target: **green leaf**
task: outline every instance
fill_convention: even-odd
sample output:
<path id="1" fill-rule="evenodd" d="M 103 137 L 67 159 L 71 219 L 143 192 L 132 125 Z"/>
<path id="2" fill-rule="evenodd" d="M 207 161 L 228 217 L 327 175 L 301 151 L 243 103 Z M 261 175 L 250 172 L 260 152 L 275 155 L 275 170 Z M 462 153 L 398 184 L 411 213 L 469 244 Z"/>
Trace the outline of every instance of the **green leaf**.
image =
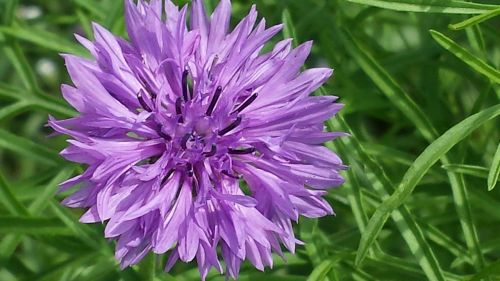
<path id="1" fill-rule="evenodd" d="M 76 12 L 77 18 L 78 16 L 80 26 L 84 29 L 86 37 L 90 39 L 93 35 L 91 20 L 81 9 L 78 9 Z"/>
<path id="2" fill-rule="evenodd" d="M 314 240 L 314 235 L 317 229 L 318 225 L 317 220 L 313 220 L 304 218 L 302 218 L 299 225 L 300 229 L 300 236 L 303 241 L 307 241 L 305 247 L 307 254 L 309 258 L 313 264 L 319 264 L 321 261 L 319 250 Z"/>
<path id="3" fill-rule="evenodd" d="M 282 21 L 284 25 L 283 30 L 283 34 L 284 38 L 290 38 L 294 39 L 293 44 L 296 48 L 297 44 L 297 36 L 295 28 L 293 24 L 292 18 L 290 13 L 288 9 L 284 9 L 282 15 Z"/>
<path id="4" fill-rule="evenodd" d="M 21 48 L 19 46 L 14 40 L 9 46 L 4 46 L 3 50 L 6 56 L 10 61 L 21 79 L 25 87 L 28 91 L 28 94 L 36 92 L 38 88 L 38 84 L 36 78 L 32 69 L 28 61 L 24 55 Z M 0 37 L 3 37 L 1 33 L 0 32 Z"/>
<path id="5" fill-rule="evenodd" d="M 0 216 L 0 234 L 8 234 L 12 233 L 19 234 L 39 234 L 56 235 L 54 234 L 63 235 L 67 235 L 72 234 L 70 230 L 64 226 L 60 220 L 53 218 L 36 218 L 28 217 L 6 216 Z"/>
<path id="6" fill-rule="evenodd" d="M 362 197 L 360 187 L 362 186 L 356 176 L 358 174 L 362 173 L 362 169 L 357 162 L 350 159 L 350 168 L 347 174 L 350 184 L 350 188 L 347 197 L 360 232 L 361 233 L 365 230 L 368 219 L 362 200 Z"/>
<path id="7" fill-rule="evenodd" d="M 0 82 L 0 98 L 6 99 L 9 100 L 19 100 L 23 99 L 22 94 L 22 89 Z"/>
<path id="8" fill-rule="evenodd" d="M 73 54 L 81 56 L 86 57 L 88 56 L 88 52 L 82 47 L 72 42 L 65 39 L 59 35 L 43 30 L 36 29 L 31 27 L 23 27 L 18 25 L 14 25 L 10 27 L 0 27 L 0 32 L 21 40 L 27 41 L 42 47 L 47 48 L 54 51 Z"/>
<path id="9" fill-rule="evenodd" d="M 375 156 L 382 157 L 386 160 L 391 160 L 397 163 L 403 164 L 408 166 L 412 164 L 414 157 L 412 154 L 406 153 L 395 149 L 391 147 L 369 142 L 364 142 L 366 143 L 362 143 L 363 147 L 368 154 Z"/>
<path id="10" fill-rule="evenodd" d="M 440 266 L 430 245 L 427 241 L 423 233 L 419 224 L 411 214 L 408 208 L 403 205 L 392 213 L 392 217 L 396 224 L 408 247 L 424 272 L 428 280 L 446 280 L 444 273 Z M 380 165 L 367 154 L 364 148 L 358 140 L 355 134 L 341 116 L 337 116 L 337 119 L 344 131 L 352 135 L 352 137 L 344 140 L 350 144 L 351 150 L 357 152 L 361 160 L 375 176 L 377 181 L 373 186 L 381 198 L 387 198 L 389 193 L 394 191 L 395 187 L 391 180 L 389 179 L 381 165 Z M 369 251 L 362 253 L 358 251 L 356 257 L 356 265 L 359 265 Z M 331 120 L 327 120 L 327 127 L 331 132 L 333 128 Z"/>
<path id="11" fill-rule="evenodd" d="M 85 263 L 86 264 L 90 262 L 95 263 L 101 263 L 103 257 L 99 257 L 96 253 L 91 252 L 87 254 L 75 256 L 71 256 L 62 262 L 58 263 L 39 273 L 34 276 L 32 276 L 27 280 L 38 281 L 46 281 L 61 280 L 61 276 L 67 271 L 74 272 L 80 268 L 86 267 Z"/>
<path id="12" fill-rule="evenodd" d="M 18 2 L 17 0 L 7 0 L 5 4 L 4 4 L 5 9 L 3 12 L 3 17 L 2 22 L 5 24 L 10 24 L 14 18 Z"/>
<path id="13" fill-rule="evenodd" d="M 92 232 L 88 225 L 80 223 L 77 218 L 75 218 L 73 214 L 53 199 L 51 199 L 49 205 L 54 212 L 57 217 L 75 234 L 87 245 L 96 249 L 104 251 L 108 251 L 110 249 L 105 244 L 104 246 L 98 242 L 102 241 L 101 237 L 96 237 Z"/>
<path id="14" fill-rule="evenodd" d="M 270 274 L 266 272 L 260 273 L 240 273 L 237 281 L 253 281 L 257 280 L 276 281 L 305 281 L 304 276 L 285 274 Z M 217 276 L 208 280 L 213 281 L 224 281 L 228 279 L 222 276 Z M 188 279 L 184 278 L 178 280 L 191 280 L 189 281 L 201 280 L 198 276 L 197 278 Z M 162 280 L 168 281 L 172 281 L 172 279 L 168 278 Z"/>
<path id="15" fill-rule="evenodd" d="M 413 12 L 434 13 L 457 14 L 481 14 L 497 8 L 500 6 L 453 0 L 377 0 L 347 0 L 350 2 L 361 4 L 369 5 L 386 9 L 400 11 Z"/>
<path id="16" fill-rule="evenodd" d="M 488 179 L 487 181 L 488 185 L 488 189 L 489 191 L 493 190 L 497 183 L 499 179 L 500 173 L 500 143 L 499 143 L 495 154 L 493 158 L 492 164 L 488 175 Z"/>
<path id="17" fill-rule="evenodd" d="M 359 257 L 363 257 L 376 239 L 382 228 L 393 210 L 405 202 L 423 176 L 430 168 L 437 161 L 456 144 L 486 122 L 500 115 L 500 105 L 496 105 L 471 116 L 451 128 L 425 149 L 420 156 L 416 159 L 411 167 L 407 171 L 395 192 L 379 206 L 369 222 L 366 230 L 362 235 L 358 251 L 357 261 L 359 262 Z"/>
<path id="18" fill-rule="evenodd" d="M 24 103 L 29 106 L 39 109 L 51 114 L 58 114 L 65 117 L 71 117 L 77 114 L 73 109 L 69 108 L 69 106 L 59 99 L 44 93 L 37 93 L 39 96 L 27 95 L 24 94 L 25 91 L 19 88 L 4 84 L 0 83 L 0 97 L 11 100 L 16 100 Z"/>
<path id="19" fill-rule="evenodd" d="M 469 254 L 465 248 L 458 243 L 453 240 L 453 239 L 437 228 L 431 225 L 426 225 L 423 230 L 424 230 L 426 236 L 427 236 L 435 243 L 442 246 L 446 250 L 456 256 L 460 256 L 465 258 L 468 263 L 472 264 L 471 258 L 470 258 Z"/>
<path id="20" fill-rule="evenodd" d="M 350 31 L 344 28 L 341 34 L 343 40 L 347 46 L 347 49 L 351 54 L 359 65 L 371 79 L 382 91 L 405 115 L 419 130 L 427 140 L 433 140 L 437 134 L 432 125 L 425 114 L 409 96 L 371 55 L 351 33 Z"/>
<path id="21" fill-rule="evenodd" d="M 468 281 L 480 281 L 485 279 L 486 278 L 500 275 L 500 260 L 498 260 L 490 264 L 483 270 L 474 275 L 472 278 L 468 279 Z M 499 279 L 494 279 L 497 280 Z"/>
<path id="22" fill-rule="evenodd" d="M 307 279 L 307 281 L 322 281 L 326 279 L 328 273 L 330 272 L 337 261 L 335 260 L 330 259 L 322 262 L 317 266 L 316 266 Z"/>
<path id="23" fill-rule="evenodd" d="M 463 21 L 455 24 L 451 24 L 450 23 L 449 28 L 453 30 L 459 30 L 475 25 L 492 18 L 497 16 L 500 15 L 500 8 L 497 8 L 497 9 L 486 12 L 476 16 L 474 16 Z"/>
<path id="24" fill-rule="evenodd" d="M 50 114 L 59 114 L 64 117 L 72 117 L 78 114 L 74 110 L 70 108 L 65 104 L 61 103 L 60 99 L 55 98 L 44 94 L 33 98 L 33 106 L 42 110 Z"/>
<path id="25" fill-rule="evenodd" d="M 73 0 L 73 2 L 84 9 L 85 9 L 93 14 L 99 18 L 104 19 L 106 16 L 106 12 L 97 5 L 96 4 L 95 6 L 96 2 L 94 2 L 86 0 Z"/>
<path id="26" fill-rule="evenodd" d="M 458 164 L 448 164 L 441 167 L 450 172 L 465 174 L 469 175 L 482 178 L 487 178 L 488 174 L 488 169 L 484 167 L 472 165 Z"/>
<path id="27" fill-rule="evenodd" d="M 431 34 L 434 39 L 443 47 L 467 64 L 473 69 L 489 78 L 492 81 L 496 83 L 500 83 L 500 72 L 482 60 L 472 54 L 457 44 L 452 40 L 441 33 L 434 30 L 430 30 Z"/>
<path id="28" fill-rule="evenodd" d="M 4 107 L 0 108 L 0 120 L 11 117 L 24 111 L 30 107 L 31 105 L 32 104 L 26 101 L 19 101 Z"/>
<path id="29" fill-rule="evenodd" d="M 47 164 L 51 165 L 55 165 L 59 163 L 64 163 L 64 160 L 54 151 L 32 141 L 28 139 L 20 137 L 2 129 L 0 129 L 0 147 L 10 150 L 16 153 L 37 161 Z"/>
<path id="30" fill-rule="evenodd" d="M 56 175 L 45 187 L 42 193 L 29 205 L 28 210 L 28 214 L 38 214 L 42 212 L 46 207 L 49 204 L 50 200 L 54 195 L 59 183 L 68 178 L 75 168 L 70 167 L 60 170 Z M 8 259 L 13 253 L 22 239 L 23 236 L 12 234 L 5 237 L 0 244 L 0 263 Z"/>
<path id="31" fill-rule="evenodd" d="M 60 183 L 67 179 L 72 174 L 74 170 L 74 166 L 70 166 L 60 170 L 57 175 L 53 178 L 51 180 L 48 184 L 46 184 L 44 189 L 42 193 L 32 202 L 28 208 L 31 214 L 37 214 L 46 208 L 49 204 L 51 202 L 50 199 L 53 198 Z"/>
<path id="32" fill-rule="evenodd" d="M 153 281 L 155 280 L 156 260 L 156 254 L 152 252 L 151 252 L 141 261 L 140 266 L 139 272 L 138 272 L 141 277 L 141 280 L 146 281 Z"/>
<path id="33" fill-rule="evenodd" d="M 434 141 L 438 135 L 434 127 L 426 115 L 396 82 L 384 69 L 362 46 L 352 35 L 348 30 L 344 29 L 342 33 L 342 37 L 346 43 L 347 49 L 357 61 L 360 66 L 371 79 L 400 111 L 412 121 L 423 136 L 430 142 Z M 469 212 L 470 206 L 466 200 L 456 205 L 456 209 L 459 214 L 462 227 L 470 251 L 475 254 L 475 266 L 479 270 L 483 267 L 484 263 L 479 248 L 475 228 Z M 430 251 L 426 257 L 428 259 L 420 264 L 428 274 L 428 278 L 442 277 L 441 271 L 438 264 Z M 465 199 L 464 194 L 466 193 L 464 185 L 460 183 L 459 175 L 449 172 L 448 175 L 451 185 L 454 197 Z M 385 222 L 390 215 L 382 212 L 375 212 L 373 221 Z M 369 248 L 365 249 L 361 248 L 356 259 L 358 265 L 368 252 Z M 363 236 L 360 245 L 365 242 L 371 246 L 374 240 L 369 241 L 368 238 L 373 239 L 377 239 L 374 237 Z M 442 164 L 449 164 L 450 160 L 444 154 L 441 160 Z M 379 232 L 381 228 L 377 230 L 376 227 L 372 230 Z M 410 240 L 408 246 L 412 245 Z M 402 232 L 403 236 L 406 234 Z"/>
<path id="34" fill-rule="evenodd" d="M 28 211 L 27 210 L 17 199 L 12 192 L 12 191 L 9 185 L 6 181 L 2 174 L 0 172 L 0 200 L 7 208 L 11 214 L 20 216 L 24 216 L 28 215 Z"/>

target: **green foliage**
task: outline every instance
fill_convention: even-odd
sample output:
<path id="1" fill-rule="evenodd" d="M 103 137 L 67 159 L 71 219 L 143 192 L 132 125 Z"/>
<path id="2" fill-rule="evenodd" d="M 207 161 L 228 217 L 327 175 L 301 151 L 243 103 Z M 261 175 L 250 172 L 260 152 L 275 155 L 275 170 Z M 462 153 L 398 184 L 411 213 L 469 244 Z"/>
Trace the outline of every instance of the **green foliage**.
<path id="1" fill-rule="evenodd" d="M 327 143 L 328 147 L 338 152 L 351 168 L 344 173 L 347 181 L 344 186 L 330 191 L 327 198 L 334 207 L 337 215 L 316 220 L 301 218 L 295 232 L 306 245 L 297 247 L 296 255 L 286 254 L 286 263 L 276 256 L 274 268 L 261 274 L 248 263 L 243 264 L 240 280 L 391 280 L 500 280 L 500 191 L 497 186 L 500 172 L 500 134 L 498 118 L 500 111 L 500 37 L 498 32 L 500 7 L 496 0 L 300 0 L 232 0 L 234 16 L 241 20 L 253 1 L 269 24 L 284 22 L 284 38 L 293 37 L 295 46 L 307 40 L 315 40 L 308 67 L 328 65 L 335 68 L 335 76 L 316 94 L 340 96 L 346 107 L 338 117 L 326 123 L 328 130 L 349 132 L 352 136 Z M 73 32 L 91 36 L 91 22 L 95 20 L 126 39 L 122 0 L 76 0 L 68 1 L 0 0 L 0 280 L 84 280 L 142 280 L 189 281 L 200 280 L 195 264 L 177 264 L 170 274 L 161 272 L 166 258 L 149 255 L 140 265 L 121 271 L 113 256 L 114 244 L 103 239 L 103 226 L 82 224 L 77 221 L 82 211 L 62 207 L 59 203 L 65 194 L 58 194 L 56 185 L 82 169 L 65 161 L 57 154 L 65 145 L 64 137 L 47 137 L 51 132 L 44 126 L 49 115 L 68 117 L 77 113 L 62 100 L 59 88 L 61 83 L 70 83 L 59 52 L 89 56 L 73 37 Z M 212 270 L 207 280 L 225 280 Z M 213 8 L 218 1 L 211 0 L 206 3 Z"/>

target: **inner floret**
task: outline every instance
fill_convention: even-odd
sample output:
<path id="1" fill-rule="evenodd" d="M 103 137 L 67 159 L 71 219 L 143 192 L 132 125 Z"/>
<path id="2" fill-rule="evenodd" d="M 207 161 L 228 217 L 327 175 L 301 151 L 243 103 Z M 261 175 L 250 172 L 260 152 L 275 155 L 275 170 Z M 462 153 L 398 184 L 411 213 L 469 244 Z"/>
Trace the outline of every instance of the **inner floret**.
<path id="1" fill-rule="evenodd" d="M 242 141 L 238 133 L 244 118 L 242 111 L 255 101 L 258 96 L 257 93 L 246 93 L 246 97 L 238 102 L 228 112 L 217 111 L 217 106 L 221 97 L 224 93 L 223 87 L 218 86 L 210 93 L 203 93 L 195 92 L 190 84 L 189 73 L 186 69 L 182 74 L 181 83 L 182 92 L 177 94 L 175 100 L 168 96 L 159 102 L 161 95 L 150 90 L 151 88 L 144 82 L 144 87 L 147 91 L 141 91 L 136 95 L 140 106 L 139 111 L 149 113 L 148 117 L 158 136 L 165 144 L 165 149 L 162 154 L 167 154 L 169 159 L 174 162 L 171 166 L 175 170 L 183 169 L 189 176 L 193 176 L 195 168 L 207 161 L 212 165 L 213 161 L 226 162 L 230 159 L 226 156 L 237 156 L 256 152 L 256 148 L 251 145 Z M 234 171 L 222 170 L 223 175 L 234 178 L 238 178 Z M 163 155 L 157 155 L 149 159 L 148 164 L 154 164 Z"/>

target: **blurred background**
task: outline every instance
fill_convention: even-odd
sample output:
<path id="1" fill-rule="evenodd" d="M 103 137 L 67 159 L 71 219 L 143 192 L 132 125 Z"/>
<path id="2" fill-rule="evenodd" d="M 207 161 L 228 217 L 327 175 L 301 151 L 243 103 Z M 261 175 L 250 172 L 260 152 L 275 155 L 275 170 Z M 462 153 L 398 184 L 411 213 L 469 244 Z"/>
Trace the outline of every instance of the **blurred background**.
<path id="1" fill-rule="evenodd" d="M 337 95 L 346 106 L 340 117 L 327 123 L 328 130 L 351 132 L 352 136 L 326 145 L 339 153 L 350 167 L 345 173 L 347 184 L 329 192 L 328 198 L 337 214 L 317 220 L 301 219 L 295 233 L 307 245 L 298 247 L 296 255 L 286 255 L 287 262 L 276 256 L 274 268 L 261 273 L 245 262 L 239 280 L 258 278 L 268 280 L 500 280 L 500 187 L 494 188 L 498 181 L 500 124 L 495 118 L 499 113 L 500 87 L 500 39 L 499 0 L 478 0 L 482 4 L 456 0 L 233 0 L 233 24 L 240 20 L 253 2 L 268 25 L 285 22 L 284 37 L 295 37 L 295 45 L 314 39 L 314 48 L 307 67 L 328 66 L 335 69 L 335 75 L 318 94 Z M 92 38 L 90 22 L 95 21 L 126 39 L 122 0 L 0 0 L 0 281 L 23 280 L 200 280 L 196 264 L 179 264 L 168 274 L 162 272 L 165 257 L 156 257 L 156 274 L 142 270 L 140 266 L 121 271 L 113 257 L 114 244 L 103 239 L 103 225 L 80 225 L 78 218 L 82 211 L 63 208 L 58 203 L 65 194 L 56 194 L 58 183 L 83 169 L 64 160 L 56 154 L 66 145 L 64 137 L 47 137 L 52 132 L 45 126 L 49 115 L 61 118 L 75 115 L 74 110 L 62 100 L 59 88 L 61 83 L 70 83 L 60 52 L 90 56 L 73 38 L 74 32 Z M 414 191 L 398 201 L 397 207 L 379 233 L 368 223 L 375 211 L 394 190 L 403 188 L 401 179 L 416 178 Z M 445 152 L 434 146 L 425 151 L 438 138 L 444 138 Z M 212 271 L 207 280 L 225 280 Z M 482 116 L 468 123 L 462 121 L 476 113 Z M 448 129 L 456 125 L 454 134 L 442 136 Z M 212 10 L 218 2 L 214 0 L 206 3 Z M 182 5 L 189 1 L 173 1 Z"/>

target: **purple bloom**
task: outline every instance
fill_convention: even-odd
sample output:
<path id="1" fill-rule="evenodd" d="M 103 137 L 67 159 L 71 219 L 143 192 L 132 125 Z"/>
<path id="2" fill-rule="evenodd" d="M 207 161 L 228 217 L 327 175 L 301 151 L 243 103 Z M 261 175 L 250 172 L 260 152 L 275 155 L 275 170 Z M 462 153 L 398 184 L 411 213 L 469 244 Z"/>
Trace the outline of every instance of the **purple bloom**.
<path id="1" fill-rule="evenodd" d="M 136 264 L 150 251 L 159 254 L 170 252 L 167 270 L 179 259 L 187 263 L 196 258 L 203 280 L 212 266 L 222 273 L 221 258 L 225 261 L 227 274 L 236 279 L 242 261 L 248 259 L 259 271 L 272 264 L 272 252 L 282 255 L 281 243 L 292 253 L 299 242 L 294 236 L 291 221 L 298 221 L 299 215 L 314 218 L 334 213 L 323 197 L 328 189 L 342 184 L 344 180 L 337 172 L 345 167 L 339 157 L 321 144 L 344 134 L 324 131 L 323 123 L 343 107 L 333 96 L 309 96 L 333 74 L 331 69 L 319 68 L 300 71 L 312 47 L 310 41 L 293 50 L 290 39 L 279 41 L 269 53 L 262 53 L 263 45 L 281 30 L 281 24 L 266 29 L 264 19 L 256 25 L 257 15 L 255 8 L 230 32 L 229 27 L 231 8 L 230 0 L 222 0 L 209 18 L 200 0 L 193 1 L 190 14 L 190 25 L 186 26 L 187 6 L 179 10 L 170 0 L 153 0 L 148 3 L 126 1 L 126 21 L 130 42 L 115 36 L 98 24 L 94 24 L 95 42 L 76 36 L 94 57 L 90 60 L 70 55 L 63 55 L 74 86 L 62 85 L 63 96 L 81 115 L 65 120 L 50 120 L 49 124 L 57 132 L 71 136 L 68 147 L 61 153 L 67 160 L 88 165 L 85 172 L 61 184 L 61 191 L 80 183 L 78 190 L 63 201 L 69 207 L 89 209 L 81 218 L 82 223 L 106 222 L 105 237 L 116 240 L 116 257 L 124 267 Z"/>

